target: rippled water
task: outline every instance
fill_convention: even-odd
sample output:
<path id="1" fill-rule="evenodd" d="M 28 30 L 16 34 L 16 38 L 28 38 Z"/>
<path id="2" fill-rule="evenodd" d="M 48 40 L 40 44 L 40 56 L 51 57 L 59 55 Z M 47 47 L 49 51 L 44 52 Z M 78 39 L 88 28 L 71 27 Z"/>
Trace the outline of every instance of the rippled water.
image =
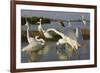
<path id="1" fill-rule="evenodd" d="M 47 42 L 45 50 L 46 50 L 46 54 L 41 56 L 41 58 L 37 61 L 39 62 L 52 61 L 61 61 L 58 56 L 57 53 L 56 46 L 56 42 Z M 85 60 L 90 58 L 90 52 L 89 41 L 87 40 L 88 41 L 84 40 L 85 41 L 81 42 L 82 47 L 77 50 L 78 53 L 80 57 L 79 59 L 75 53 L 73 53 L 73 54 L 69 60 Z M 23 62 L 29 62 L 30 56 L 30 55 L 24 52 L 21 52 L 21 62 L 25 63 Z M 28 44 L 29 43 L 22 43 L 22 48 Z M 37 56 L 37 58 L 38 58 L 38 57 Z M 67 62 L 67 59 L 66 60 Z"/>
<path id="2" fill-rule="evenodd" d="M 34 59 L 34 56 L 36 60 L 37 58 L 37 62 L 53 61 L 63 61 L 60 59 L 59 58 L 59 57 L 57 53 L 56 44 L 57 41 L 46 41 L 46 43 L 45 48 L 46 46 L 45 50 L 44 48 L 45 54 L 40 56 L 40 58 L 37 54 L 36 56 L 36 53 L 31 55 L 31 56 L 30 55 L 24 52 L 21 52 L 21 62 L 26 63 L 24 62 L 29 62 L 30 58 L 31 57 L 33 57 Z M 80 35 L 78 36 L 81 36 L 77 39 L 80 44 L 81 44 L 81 49 L 80 47 L 77 51 L 80 57 L 79 59 L 76 53 L 73 53 L 71 57 L 69 58 L 71 59 L 66 59 L 66 57 L 65 55 L 65 59 L 62 59 L 67 61 L 68 60 L 83 60 L 90 59 L 90 40 L 83 40 L 82 37 L 81 33 L 79 33 Z M 78 25 L 79 23 L 78 24 L 73 26 L 71 27 L 73 28 L 69 29 L 66 27 L 65 29 L 62 27 L 61 29 L 59 24 L 59 29 L 60 29 L 64 30 L 63 33 L 66 34 L 68 35 L 66 36 L 68 36 L 75 39 L 74 35 L 75 37 L 75 35 L 72 34 L 74 33 L 71 34 L 67 32 L 67 31 L 74 29 L 76 27 L 82 28 L 84 26 L 82 25 Z M 28 45 L 28 42 L 22 42 L 21 44 L 21 48 L 22 48 Z M 50 28 L 50 27 L 46 28 L 46 24 L 45 27 L 43 26 L 45 30 L 49 28 Z M 32 30 L 35 29 L 36 31 L 37 27 L 36 25 L 36 29 L 34 28 L 30 27 L 33 29 L 30 31 L 34 31 Z M 89 23 L 88 25 L 88 30 L 89 28 Z M 55 26 L 56 27 L 52 27 L 53 28 L 57 27 Z M 23 26 L 22 28 L 24 28 Z"/>

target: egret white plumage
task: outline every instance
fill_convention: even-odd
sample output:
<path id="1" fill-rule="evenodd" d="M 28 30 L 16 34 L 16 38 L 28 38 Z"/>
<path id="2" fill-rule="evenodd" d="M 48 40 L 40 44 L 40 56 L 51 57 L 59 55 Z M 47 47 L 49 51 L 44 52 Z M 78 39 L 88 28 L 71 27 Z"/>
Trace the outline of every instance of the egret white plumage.
<path id="1" fill-rule="evenodd" d="M 34 39 L 34 38 L 29 36 L 29 23 L 26 19 L 26 24 L 25 25 L 27 28 L 27 37 L 28 43 L 32 43 Z"/>
<path id="2" fill-rule="evenodd" d="M 38 58 L 36 57 L 38 57 L 43 54 L 44 53 L 42 53 L 45 46 L 45 41 L 41 38 L 38 37 L 40 36 L 35 36 L 35 38 L 29 36 L 29 24 L 27 20 L 25 25 L 27 26 L 27 39 L 29 44 L 23 48 L 22 47 L 22 52 L 28 52 L 31 56 L 32 54 L 31 59 L 31 61 L 37 61 Z"/>
<path id="3" fill-rule="evenodd" d="M 45 41 L 42 39 L 40 38 L 39 40 L 39 36 L 35 36 L 35 38 L 29 36 L 29 22 L 27 20 L 25 26 L 27 26 L 27 39 L 29 44 L 21 50 L 24 51 L 32 51 L 43 48 L 45 45 Z"/>
<path id="4" fill-rule="evenodd" d="M 61 36 L 62 38 L 58 40 L 57 45 L 60 44 L 66 44 L 64 43 L 71 45 L 72 48 L 78 49 L 78 48 L 80 45 L 77 41 L 72 39 L 66 35 L 60 32 L 53 28 L 49 28 L 48 31 L 52 31 Z"/>
<path id="5" fill-rule="evenodd" d="M 85 27 L 87 23 L 85 18 L 82 14 L 81 19 L 82 17 L 82 21 L 83 23 Z"/>
<path id="6" fill-rule="evenodd" d="M 58 40 L 56 44 L 57 46 L 60 45 L 65 45 L 63 44 L 68 45 L 70 45 L 70 48 L 67 49 L 71 49 L 76 50 L 80 47 L 80 45 L 77 41 L 77 40 L 72 39 L 66 35 L 60 32 L 53 28 L 50 28 L 46 30 L 48 31 L 44 31 L 41 25 L 41 20 L 42 20 L 41 18 L 39 22 L 38 22 L 40 25 L 38 27 L 39 32 L 41 33 L 42 32 L 46 38 L 50 38 L 45 34 L 49 34 L 51 37 L 53 35 L 50 35 L 49 32 L 51 32 L 51 31 L 55 33 L 56 34 L 60 35 L 61 37 L 62 38 Z M 69 27 L 71 25 L 69 22 Z M 67 55 L 67 54 L 66 53 L 66 55 Z M 63 56 L 63 58 L 64 58 L 64 57 Z"/>
<path id="7" fill-rule="evenodd" d="M 80 58 L 78 53 L 77 50 L 80 47 L 80 44 L 77 42 L 77 40 L 73 40 L 69 38 L 66 39 L 66 38 L 65 39 L 60 39 L 58 41 L 56 44 L 57 44 L 57 46 L 62 46 L 60 48 L 57 49 L 61 49 L 60 51 L 59 50 L 57 50 L 57 53 L 59 56 L 60 57 L 60 60 L 62 58 L 64 60 L 64 59 L 70 59 L 71 56 L 72 56 L 73 52 L 75 52 L 77 54 L 78 58 Z M 65 50 L 62 52 L 62 49 Z M 69 42 L 67 42 L 68 40 Z M 57 48 L 57 47 L 56 48 Z"/>
<path id="8" fill-rule="evenodd" d="M 76 29 L 75 34 L 78 39 L 79 36 L 79 30 L 77 26 Z"/>
<path id="9" fill-rule="evenodd" d="M 65 47 L 65 49 L 64 47 L 65 51 L 62 52 L 64 53 L 61 53 L 62 47 L 61 49 L 60 47 L 61 50 L 59 51 L 58 49 L 57 54 L 59 55 L 60 59 L 65 59 L 63 58 L 67 59 L 68 57 L 67 56 L 73 53 L 71 52 L 74 51 L 78 56 L 79 58 L 79 56 L 76 50 L 80 47 L 80 44 L 76 41 L 78 40 L 75 40 L 60 32 L 53 28 L 51 28 L 47 30 L 52 31 L 53 31 L 62 37 L 62 38 L 57 41 L 56 45 L 59 46 Z M 66 50 L 67 49 L 68 52 L 66 52 Z M 69 54 L 68 55 L 68 53 L 69 53 Z"/>
<path id="10" fill-rule="evenodd" d="M 30 43 L 22 49 L 23 53 L 25 51 L 30 51 L 28 52 L 39 50 L 43 49 L 45 45 L 45 41 L 43 39 L 39 38 L 38 37 L 40 36 L 35 36 L 35 39 L 34 37 L 31 43 Z"/>
<path id="11" fill-rule="evenodd" d="M 40 18 L 39 22 L 36 23 L 39 23 L 38 30 L 39 32 L 47 38 L 53 38 L 52 34 L 51 36 L 48 30 L 48 28 L 46 32 L 42 27 L 42 19 Z"/>

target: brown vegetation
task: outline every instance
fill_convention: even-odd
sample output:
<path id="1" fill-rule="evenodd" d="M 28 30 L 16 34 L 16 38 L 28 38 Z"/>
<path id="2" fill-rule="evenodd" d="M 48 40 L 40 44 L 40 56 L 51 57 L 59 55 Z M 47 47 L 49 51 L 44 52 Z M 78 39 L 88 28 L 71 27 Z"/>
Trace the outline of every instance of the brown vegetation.
<path id="1" fill-rule="evenodd" d="M 83 39 L 85 40 L 89 40 L 90 38 L 90 30 L 86 28 L 82 28 L 81 30 Z"/>

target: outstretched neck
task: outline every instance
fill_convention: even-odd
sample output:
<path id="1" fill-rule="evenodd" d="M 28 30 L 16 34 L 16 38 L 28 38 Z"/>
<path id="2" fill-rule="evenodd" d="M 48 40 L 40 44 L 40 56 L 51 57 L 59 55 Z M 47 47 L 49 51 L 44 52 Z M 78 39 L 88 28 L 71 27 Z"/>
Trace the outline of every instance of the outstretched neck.
<path id="1" fill-rule="evenodd" d="M 42 39 L 38 37 L 40 36 L 35 36 L 35 40 L 36 40 L 42 44 L 40 45 L 45 45 L 45 41 Z"/>
<path id="2" fill-rule="evenodd" d="M 40 34 L 44 36 L 45 31 L 44 30 L 42 27 L 42 25 L 40 21 L 39 23 L 38 29 L 40 33 Z"/>
<path id="3" fill-rule="evenodd" d="M 40 22 L 41 31 L 44 33 L 45 32 L 43 28 L 42 27 L 42 23 Z"/>

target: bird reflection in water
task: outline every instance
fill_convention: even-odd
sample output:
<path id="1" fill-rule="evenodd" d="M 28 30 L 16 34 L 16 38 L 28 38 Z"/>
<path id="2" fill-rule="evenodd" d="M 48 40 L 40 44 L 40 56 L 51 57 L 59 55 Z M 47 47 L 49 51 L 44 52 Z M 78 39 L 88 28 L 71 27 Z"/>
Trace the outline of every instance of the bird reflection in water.
<path id="1" fill-rule="evenodd" d="M 48 48 L 46 47 L 40 50 L 32 51 L 31 52 L 29 62 L 39 62 L 43 56 L 47 54 L 48 50 Z"/>
<path id="2" fill-rule="evenodd" d="M 40 62 L 44 55 L 46 55 L 48 52 L 48 48 L 45 43 L 45 46 L 41 49 L 39 49 L 31 51 L 23 51 L 21 52 L 25 52 L 29 57 L 27 62 Z M 36 48 L 32 48 L 30 49 L 34 49 Z"/>
<path id="3" fill-rule="evenodd" d="M 80 58 L 80 57 L 77 51 L 78 50 L 73 49 L 70 45 L 66 44 L 61 44 L 63 45 L 57 45 L 56 48 L 57 54 L 59 59 L 62 60 L 70 60 L 73 54 L 75 53 L 75 54 L 79 60 Z"/>

